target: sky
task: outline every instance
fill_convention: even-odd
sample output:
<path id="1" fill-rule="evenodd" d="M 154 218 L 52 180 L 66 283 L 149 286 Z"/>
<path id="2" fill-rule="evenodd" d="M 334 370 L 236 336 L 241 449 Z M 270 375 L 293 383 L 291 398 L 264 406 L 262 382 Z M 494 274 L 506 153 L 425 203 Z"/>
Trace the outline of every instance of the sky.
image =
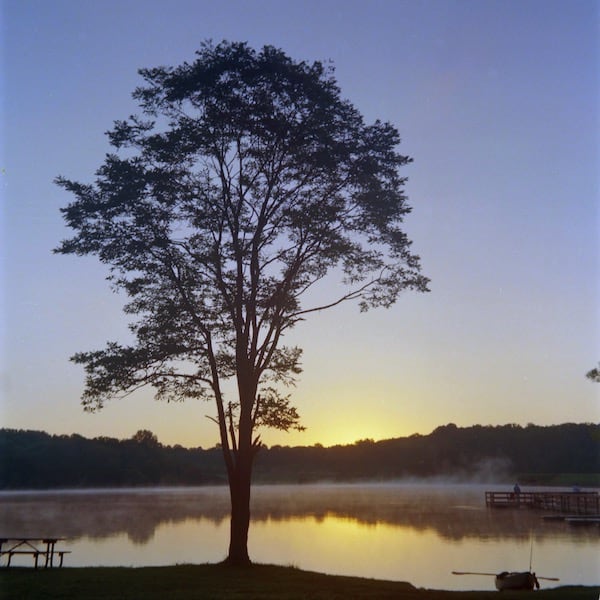
<path id="1" fill-rule="evenodd" d="M 5 0 L 0 3 L 1 37 L 0 114 L 1 280 L 0 427 L 127 438 L 140 429 L 152 430 L 163 444 L 210 447 L 218 442 L 214 406 L 202 401 L 168 404 L 155 401 L 150 390 L 110 402 L 97 414 L 84 413 L 79 400 L 85 383 L 82 368 L 68 361 L 75 352 L 98 349 L 127 332 L 124 300 L 105 282 L 106 270 L 95 258 L 54 255 L 51 250 L 70 234 L 58 210 L 74 199 L 52 182 L 57 175 L 90 183 L 110 148 L 105 133 L 117 121 L 139 111 L 130 94 L 141 81 L 137 69 L 192 61 L 203 39 L 245 41 L 257 49 L 268 43 L 281 48 L 295 60 L 332 61 L 342 93 L 371 122 L 378 118 L 395 124 L 403 138 L 399 150 L 415 159 L 403 172 L 412 210 L 404 226 L 431 282 L 429 294 L 404 292 L 392 308 L 363 312 L 349 304 L 313 315 L 291 332 L 285 342 L 303 347 L 303 372 L 291 394 L 307 431 L 263 433 L 267 445 L 328 445 L 428 433 L 440 425 L 552 424 L 600 420 L 600 387 L 584 377 L 600 361 L 600 195 L 600 2 L 585 0 L 288 0 L 52 0 Z M 333 277 L 322 290 L 335 294 L 337 282 Z"/>

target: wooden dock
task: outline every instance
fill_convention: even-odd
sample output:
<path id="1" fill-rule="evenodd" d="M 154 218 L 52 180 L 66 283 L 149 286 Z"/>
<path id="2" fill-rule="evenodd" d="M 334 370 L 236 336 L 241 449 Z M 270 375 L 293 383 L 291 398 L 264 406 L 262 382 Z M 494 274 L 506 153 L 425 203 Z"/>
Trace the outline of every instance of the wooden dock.
<path id="1" fill-rule="evenodd" d="M 521 492 L 517 494 L 513 492 L 494 492 L 486 491 L 485 496 L 486 506 L 492 508 L 528 508 L 552 511 L 559 514 L 580 515 L 600 515 L 600 497 L 598 492 L 572 492 L 550 491 Z"/>

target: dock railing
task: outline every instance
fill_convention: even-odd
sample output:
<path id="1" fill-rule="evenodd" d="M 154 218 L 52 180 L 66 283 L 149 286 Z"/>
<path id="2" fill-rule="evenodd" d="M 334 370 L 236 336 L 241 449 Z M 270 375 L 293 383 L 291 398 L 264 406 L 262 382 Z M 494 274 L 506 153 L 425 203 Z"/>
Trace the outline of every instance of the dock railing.
<path id="1" fill-rule="evenodd" d="M 493 508 L 519 508 L 523 507 L 544 510 L 548 510 L 563 514 L 584 515 L 600 515 L 600 497 L 598 492 L 572 492 L 550 491 L 535 491 L 531 492 L 523 491 L 519 493 L 511 492 L 486 491 L 485 496 L 486 506 Z"/>

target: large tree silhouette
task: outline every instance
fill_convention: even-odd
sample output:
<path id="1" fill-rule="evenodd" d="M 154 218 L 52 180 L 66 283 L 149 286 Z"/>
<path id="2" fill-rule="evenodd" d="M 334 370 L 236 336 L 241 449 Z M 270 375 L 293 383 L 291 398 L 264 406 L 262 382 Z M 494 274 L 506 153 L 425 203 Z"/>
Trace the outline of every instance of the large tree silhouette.
<path id="1" fill-rule="evenodd" d="M 300 427 L 298 414 L 284 391 L 300 372 L 300 348 L 283 345 L 284 334 L 311 312 L 356 299 L 362 308 L 391 305 L 403 288 L 426 291 L 427 283 L 400 223 L 409 211 L 398 169 L 411 160 L 396 151 L 400 136 L 392 125 L 378 121 L 368 126 L 352 104 L 342 99 L 331 69 L 318 63 L 295 62 L 279 49 L 267 46 L 258 52 L 243 43 L 202 44 L 194 62 L 173 68 L 162 67 L 140 70 L 146 84 L 133 92 L 143 114 L 116 122 L 108 136 L 117 153 L 107 155 L 91 186 L 60 177 L 56 182 L 77 198 L 61 212 L 75 234 L 55 250 L 63 254 L 96 255 L 111 268 L 110 281 L 129 296 L 124 311 L 135 318 L 131 325 L 134 341 L 129 346 L 110 342 L 104 350 L 76 354 L 72 360 L 85 366 L 87 377 L 82 402 L 87 410 L 101 409 L 105 401 L 146 385 L 153 386 L 158 399 L 206 398 L 215 401 L 221 444 L 229 481 L 231 501 L 231 531 L 228 561 L 232 564 L 249 564 L 247 544 L 252 463 L 261 443 L 257 432 L 262 425 L 286 430 Z M 332 271 L 341 278 L 337 294 L 321 304 L 304 305 L 310 289 Z M 224 398 L 224 382 L 235 381 L 237 397 Z"/>

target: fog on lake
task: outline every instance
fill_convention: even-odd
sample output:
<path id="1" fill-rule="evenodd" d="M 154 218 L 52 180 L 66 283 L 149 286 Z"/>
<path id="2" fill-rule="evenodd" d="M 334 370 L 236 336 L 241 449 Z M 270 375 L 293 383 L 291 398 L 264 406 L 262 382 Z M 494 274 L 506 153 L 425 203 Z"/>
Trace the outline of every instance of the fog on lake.
<path id="1" fill-rule="evenodd" d="M 249 551 L 254 562 L 288 565 L 320 572 L 407 581 L 419 587 L 451 589 L 494 589 L 493 577 L 453 576 L 452 570 L 491 572 L 528 569 L 533 541 L 533 569 L 539 576 L 560 577 L 560 585 L 578 584 L 595 585 L 600 582 L 600 531 L 597 524 L 578 528 L 563 522 L 543 521 L 544 513 L 530 509 L 494 510 L 485 507 L 484 491 L 495 486 L 391 484 L 332 484 L 255 486 L 253 492 Z M 226 556 L 229 531 L 229 499 L 226 487 L 95 490 L 0 493 L 0 536 L 67 537 L 66 546 L 71 552 L 65 560 L 67 566 L 113 565 L 138 566 L 218 562 Z M 26 556 L 14 564 L 28 564 Z M 542 581 L 542 587 L 558 585 Z"/>

